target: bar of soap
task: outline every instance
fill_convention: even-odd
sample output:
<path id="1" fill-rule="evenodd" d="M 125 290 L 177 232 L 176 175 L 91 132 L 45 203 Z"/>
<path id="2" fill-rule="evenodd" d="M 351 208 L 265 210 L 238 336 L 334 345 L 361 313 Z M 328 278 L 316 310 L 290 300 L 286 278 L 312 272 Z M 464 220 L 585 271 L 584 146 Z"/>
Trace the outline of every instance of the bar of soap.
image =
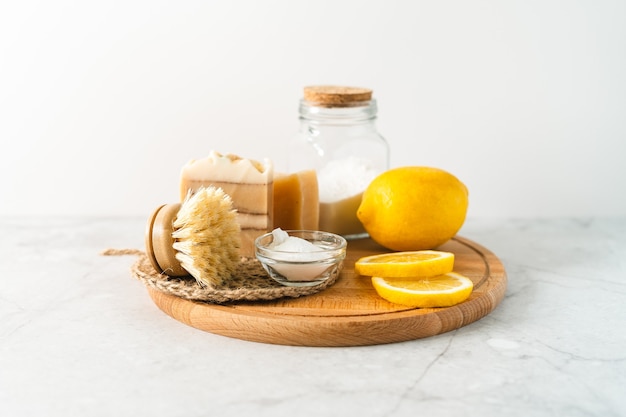
<path id="1" fill-rule="evenodd" d="M 233 202 L 233 206 L 237 211 L 237 217 L 241 230 L 241 256 L 251 257 L 255 256 L 254 240 L 259 236 L 273 229 L 273 191 L 274 170 L 272 162 L 267 158 L 262 162 L 244 158 L 231 154 L 222 154 L 212 150 L 208 157 L 190 161 L 181 169 L 180 184 L 180 196 L 182 202 L 190 191 L 192 193 L 201 187 L 213 186 L 222 188 L 224 192 L 230 196 Z"/>
<path id="2" fill-rule="evenodd" d="M 274 179 L 273 223 L 275 228 L 280 228 L 284 230 L 319 230 L 319 194 L 317 176 L 315 170 L 305 170 L 299 172 L 288 174 L 276 173 Z"/>

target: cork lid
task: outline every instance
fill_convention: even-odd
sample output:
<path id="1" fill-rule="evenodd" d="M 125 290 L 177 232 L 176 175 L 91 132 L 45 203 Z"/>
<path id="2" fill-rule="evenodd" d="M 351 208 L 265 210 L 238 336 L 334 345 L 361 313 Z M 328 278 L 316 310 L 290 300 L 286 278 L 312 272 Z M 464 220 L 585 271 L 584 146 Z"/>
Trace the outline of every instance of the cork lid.
<path id="1" fill-rule="evenodd" d="M 356 103 L 370 101 L 372 97 L 372 90 L 370 89 L 355 87 L 339 86 L 323 85 L 321 86 L 308 86 L 304 88 L 304 97 L 305 101 L 319 106 L 330 107 L 348 107 Z"/>

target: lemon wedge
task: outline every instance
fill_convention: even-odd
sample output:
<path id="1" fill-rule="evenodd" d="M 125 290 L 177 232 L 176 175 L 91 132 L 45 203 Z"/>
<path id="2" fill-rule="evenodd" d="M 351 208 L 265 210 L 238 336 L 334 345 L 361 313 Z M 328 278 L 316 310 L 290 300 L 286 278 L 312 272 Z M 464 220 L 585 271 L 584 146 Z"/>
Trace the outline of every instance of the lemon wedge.
<path id="1" fill-rule="evenodd" d="M 454 253 L 430 250 L 421 250 L 423 251 L 402 252 L 398 252 L 367 256 L 359 259 L 355 264 L 355 272 L 360 275 L 368 276 L 389 277 L 411 277 L 415 278 L 441 275 L 452 271 L 454 263 Z"/>
<path id="2" fill-rule="evenodd" d="M 473 284 L 470 279 L 460 274 L 453 272 L 426 278 L 394 278 L 372 277 L 372 284 L 379 295 L 386 300 L 393 303 L 413 307 L 425 308 L 432 307 L 449 307 L 460 303 L 466 300 L 470 295 L 473 289 Z"/>

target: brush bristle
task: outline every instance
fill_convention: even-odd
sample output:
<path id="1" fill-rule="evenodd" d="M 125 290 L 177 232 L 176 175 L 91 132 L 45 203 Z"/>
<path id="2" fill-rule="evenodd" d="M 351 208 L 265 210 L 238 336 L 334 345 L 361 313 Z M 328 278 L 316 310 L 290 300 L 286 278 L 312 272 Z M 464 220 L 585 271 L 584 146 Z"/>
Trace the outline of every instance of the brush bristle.
<path id="1" fill-rule="evenodd" d="M 184 268 L 202 285 L 217 287 L 222 286 L 235 272 L 240 259 L 240 229 L 233 206 L 231 198 L 220 188 L 210 186 L 198 190 L 192 195 L 188 195 L 181 207 L 173 223 L 174 231 L 172 235 L 175 241 L 172 247 L 177 251 L 176 257 Z"/>

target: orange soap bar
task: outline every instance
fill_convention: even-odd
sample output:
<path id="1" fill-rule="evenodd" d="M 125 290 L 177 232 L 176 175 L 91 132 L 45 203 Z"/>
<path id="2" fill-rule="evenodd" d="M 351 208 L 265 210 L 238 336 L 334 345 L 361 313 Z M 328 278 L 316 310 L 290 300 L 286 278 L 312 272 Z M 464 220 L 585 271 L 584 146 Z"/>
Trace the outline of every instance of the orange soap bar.
<path id="1" fill-rule="evenodd" d="M 275 228 L 279 227 L 284 230 L 318 230 L 319 226 L 319 194 L 317 176 L 315 170 L 306 170 L 290 174 L 275 174 L 274 180 L 273 203 L 273 223 Z"/>

